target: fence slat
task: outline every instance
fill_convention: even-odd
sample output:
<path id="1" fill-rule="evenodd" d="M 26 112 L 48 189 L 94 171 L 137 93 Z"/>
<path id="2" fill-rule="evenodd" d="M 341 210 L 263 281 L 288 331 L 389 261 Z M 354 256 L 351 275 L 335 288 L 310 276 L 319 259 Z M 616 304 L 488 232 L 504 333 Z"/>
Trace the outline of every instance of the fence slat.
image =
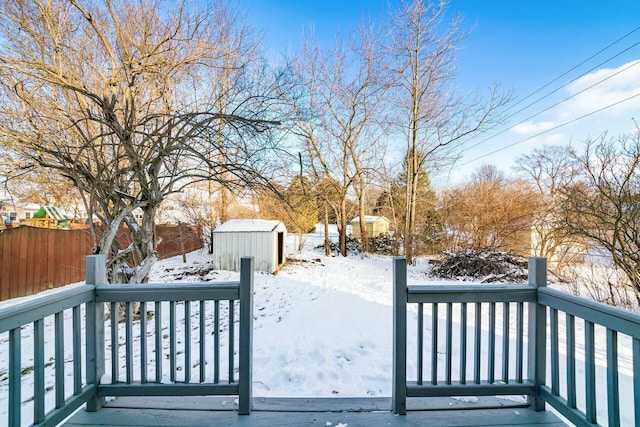
<path id="1" fill-rule="evenodd" d="M 73 375 L 74 381 L 73 394 L 76 396 L 82 392 L 82 347 L 81 324 L 81 315 L 80 306 L 74 306 L 72 310 L 73 351 Z"/>
<path id="2" fill-rule="evenodd" d="M 125 305 L 125 361 L 126 365 L 125 369 L 126 373 L 126 383 L 130 385 L 133 381 L 133 325 L 132 306 L 131 302 L 126 302 Z"/>
<path id="3" fill-rule="evenodd" d="M 206 364 L 205 356 L 206 344 L 205 322 L 206 310 L 206 305 L 204 300 L 199 301 L 199 334 L 200 332 L 199 340 L 199 382 L 204 382 L 205 378 L 206 370 L 205 372 Z"/>
<path id="4" fill-rule="evenodd" d="M 154 346 L 155 356 L 155 383 L 162 383 L 162 361 L 163 357 L 162 336 L 162 309 L 160 300 L 155 302 L 154 312 L 155 326 L 154 325 L 155 333 L 155 342 Z"/>
<path id="5" fill-rule="evenodd" d="M 140 382 L 143 384 L 147 383 L 147 362 L 148 358 L 147 339 L 147 309 L 146 302 L 142 301 L 139 306 L 140 316 L 140 361 L 141 366 L 140 373 Z"/>
<path id="6" fill-rule="evenodd" d="M 176 312 L 175 308 L 176 302 L 171 300 L 169 303 L 169 336 L 170 344 L 169 342 L 170 374 L 170 381 L 175 383 L 176 379 L 176 357 L 177 359 L 176 350 Z"/>
<path id="7" fill-rule="evenodd" d="M 567 348 L 566 353 L 567 379 L 567 404 L 569 408 L 576 409 L 576 372 L 575 349 L 576 345 L 575 332 L 575 316 L 566 313 L 566 344 Z"/>
<path id="8" fill-rule="evenodd" d="M 502 335 L 503 333 L 502 350 L 503 357 L 502 360 L 502 380 L 505 384 L 509 384 L 509 374 L 510 332 L 510 303 L 506 302 L 503 305 L 503 328 Z"/>
<path id="9" fill-rule="evenodd" d="M 417 310 L 417 362 L 417 384 L 423 384 L 424 366 L 424 304 L 419 302 Z"/>
<path id="10" fill-rule="evenodd" d="M 34 425 L 43 422 L 45 417 L 45 379 L 44 346 L 44 319 L 35 320 L 33 327 L 34 331 L 33 342 L 34 346 Z"/>
<path id="11" fill-rule="evenodd" d="M 19 327 L 9 331 L 9 406 L 8 411 L 10 427 L 20 427 L 21 423 L 21 410 L 20 412 L 21 403 L 21 328 Z"/>
<path id="12" fill-rule="evenodd" d="M 235 305 L 233 300 L 229 300 L 229 322 L 228 345 L 228 379 L 229 383 L 235 382 L 234 368 L 235 338 L 235 326 L 234 322 L 235 314 L 234 309 Z"/>
<path id="13" fill-rule="evenodd" d="M 57 410 L 63 407 L 65 403 L 65 370 L 64 363 L 65 365 L 64 352 L 64 312 L 57 312 L 54 317 L 55 341 L 55 406 Z"/>
<path id="14" fill-rule="evenodd" d="M 214 303 L 214 330 L 215 328 L 214 337 L 214 384 L 218 384 L 220 380 L 220 341 L 219 337 L 220 329 L 220 305 L 218 299 Z"/>
<path id="15" fill-rule="evenodd" d="M 495 338 L 496 316 L 496 303 L 492 301 L 489 305 L 489 318 L 488 351 L 488 383 L 495 383 L 495 364 L 496 342 Z"/>
<path id="16" fill-rule="evenodd" d="M 558 311 L 555 309 L 550 309 L 550 313 L 549 317 L 550 321 L 550 339 L 551 353 L 550 357 L 551 381 L 552 385 L 551 389 L 553 394 L 557 396 L 560 392 L 559 381 L 559 347 L 558 324 Z"/>
<path id="17" fill-rule="evenodd" d="M 585 389 L 585 402 L 586 406 L 585 415 L 587 421 L 596 425 L 597 416 L 596 393 L 595 350 L 594 324 L 589 321 L 585 321 Z"/>
<path id="18" fill-rule="evenodd" d="M 112 377 L 111 380 L 112 384 L 116 384 L 119 379 L 119 342 L 118 325 L 119 307 L 117 303 L 113 302 L 110 305 L 110 321 L 111 351 L 111 373 Z"/>
<path id="19" fill-rule="evenodd" d="M 184 329 L 185 333 L 184 340 L 184 382 L 190 382 L 191 376 L 191 301 L 185 301 L 184 306 Z"/>
<path id="20" fill-rule="evenodd" d="M 620 409 L 618 367 L 618 353 L 617 332 L 607 328 L 607 391 L 608 413 L 608 425 L 613 426 L 620 425 Z"/>
<path id="21" fill-rule="evenodd" d="M 466 384 L 467 357 L 467 303 L 461 303 L 460 320 L 460 384 Z"/>
<path id="22" fill-rule="evenodd" d="M 517 303 L 516 316 L 516 376 L 516 382 L 521 383 L 523 382 L 523 372 L 524 350 L 524 303 L 522 302 Z"/>
<path id="23" fill-rule="evenodd" d="M 480 384 L 481 353 L 481 342 L 482 320 L 481 321 L 482 303 L 475 303 L 475 307 L 474 342 L 474 384 Z"/>
<path id="24" fill-rule="evenodd" d="M 431 384 L 436 385 L 438 382 L 438 362 L 437 358 L 438 350 L 438 331 L 439 327 L 438 322 L 438 303 L 432 303 L 431 337 Z"/>
<path id="25" fill-rule="evenodd" d="M 634 394 L 635 424 L 636 426 L 640 425 L 640 358 L 640 339 L 634 338 L 632 343 L 633 351 L 633 376 Z"/>
<path id="26" fill-rule="evenodd" d="M 445 378 L 445 382 L 450 385 L 452 381 L 452 319 L 453 315 L 452 310 L 452 303 L 447 303 L 446 320 L 446 356 L 447 354 L 445 370 L 446 372 Z"/>

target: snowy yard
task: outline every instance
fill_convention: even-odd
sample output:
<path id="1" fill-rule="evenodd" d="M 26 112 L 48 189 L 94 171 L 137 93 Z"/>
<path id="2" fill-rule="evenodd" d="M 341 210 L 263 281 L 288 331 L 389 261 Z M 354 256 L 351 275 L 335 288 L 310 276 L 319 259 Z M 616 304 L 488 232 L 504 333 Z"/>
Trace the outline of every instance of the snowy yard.
<path id="1" fill-rule="evenodd" d="M 327 258 L 315 247 L 321 243 L 320 235 L 306 236 L 305 249 L 299 253 L 292 253 L 297 236 L 290 236 L 288 244 L 291 261 L 277 274 L 255 273 L 253 385 L 253 396 L 300 397 L 390 396 L 392 373 L 392 263 L 391 257 L 359 256 Z M 154 283 L 167 282 L 221 281 L 238 280 L 238 273 L 210 270 L 211 258 L 204 250 L 188 254 L 185 265 L 180 256 L 160 262 L 153 269 L 150 281 Z M 631 425 L 633 418 L 631 342 L 621 335 L 619 344 L 620 384 L 623 424 Z M 30 411 L 33 381 L 28 368 L 33 365 L 33 349 L 29 346 L 32 327 L 23 328 L 23 368 L 26 376 L 22 394 L 25 411 Z M 8 336 L 6 332 L 0 336 L 0 421 L 6 423 L 7 393 Z M 604 328 L 596 328 L 596 361 L 598 365 L 597 385 L 605 388 L 606 342 Z M 408 279 L 409 284 L 427 284 L 437 282 L 426 274 L 429 268 L 427 260 L 419 260 L 416 266 L 409 266 Z M 409 377 L 415 379 L 416 315 L 415 311 L 409 313 Z M 584 401 L 583 385 L 584 353 L 579 347 L 577 354 L 578 402 Z M 599 422 L 606 423 L 606 393 L 598 393 L 604 397 L 598 402 Z M 53 320 L 50 316 L 45 323 L 45 335 L 48 342 L 53 342 Z M 53 368 L 46 369 L 45 388 L 52 389 L 55 382 Z M 67 351 L 66 360 L 71 366 L 71 337 L 65 337 Z M 584 337 L 582 322 L 576 322 L 577 336 Z M 49 345 L 44 361 L 51 359 L 53 345 Z M 53 393 L 47 393 L 48 407 L 53 403 Z M 561 366 L 564 362 L 564 350 L 561 344 Z M 444 347 L 438 349 L 438 357 L 443 357 Z M 72 384 L 68 383 L 67 393 L 72 392 Z M 151 376 L 153 361 L 151 357 L 149 363 Z M 71 367 L 66 374 L 71 382 Z M 431 333 L 428 329 L 425 334 L 427 341 Z M 499 348 L 495 359 L 500 360 Z M 200 274 L 190 275 L 196 269 Z M 501 322 L 498 311 L 497 325 Z M 583 338 L 577 344 L 584 345 Z"/>

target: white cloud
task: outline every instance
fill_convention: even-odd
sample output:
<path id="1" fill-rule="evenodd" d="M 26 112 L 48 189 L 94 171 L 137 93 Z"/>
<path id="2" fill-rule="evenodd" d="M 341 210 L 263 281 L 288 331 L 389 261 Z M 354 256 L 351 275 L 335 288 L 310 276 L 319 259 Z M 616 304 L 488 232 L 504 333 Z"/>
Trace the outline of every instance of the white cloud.
<path id="1" fill-rule="evenodd" d="M 579 78 L 566 87 L 567 94 L 575 96 L 559 105 L 560 111 L 560 117 L 563 121 L 572 119 L 596 111 L 640 93 L 640 60 L 635 60 L 622 65 L 616 68 L 603 68 Z M 619 104 L 606 110 L 610 116 L 631 118 L 638 115 L 640 108 L 640 96 Z"/>
<path id="2" fill-rule="evenodd" d="M 640 120 L 640 96 L 621 102 L 626 99 L 640 94 L 640 60 L 634 60 L 615 68 L 602 68 L 579 78 L 569 84 L 561 91 L 555 94 L 555 98 L 547 98 L 545 103 L 535 104 L 538 111 L 548 109 L 535 117 L 513 127 L 512 131 L 524 137 L 528 137 L 560 125 L 565 134 L 571 135 L 581 140 L 590 135 L 597 135 L 605 131 L 615 134 L 625 133 L 633 123 L 633 119 Z M 532 109 L 527 112 L 533 115 L 537 110 Z M 618 105 L 606 108 L 619 102 Z"/>
<path id="3" fill-rule="evenodd" d="M 554 123 L 550 121 L 543 121 L 537 122 L 531 121 L 527 121 L 514 126 L 512 130 L 517 133 L 526 135 L 544 131 L 553 127 Z"/>

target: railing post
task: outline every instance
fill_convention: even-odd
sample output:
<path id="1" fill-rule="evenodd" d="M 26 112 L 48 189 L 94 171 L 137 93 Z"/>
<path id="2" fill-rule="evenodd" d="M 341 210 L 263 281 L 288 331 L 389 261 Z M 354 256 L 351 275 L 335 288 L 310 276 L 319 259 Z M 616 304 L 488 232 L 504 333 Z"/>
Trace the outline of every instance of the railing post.
<path id="1" fill-rule="evenodd" d="M 239 415 L 250 415 L 252 408 L 252 347 L 253 325 L 253 277 L 254 261 L 253 257 L 242 257 L 240 268 L 240 316 L 239 341 Z"/>
<path id="2" fill-rule="evenodd" d="M 402 257 L 394 257 L 393 262 L 393 370 L 392 377 L 392 410 L 395 414 L 406 415 L 406 399 L 407 395 L 406 378 L 407 364 L 406 357 L 407 335 L 407 285 L 406 258 Z"/>
<path id="3" fill-rule="evenodd" d="M 101 379 L 105 372 L 104 310 L 102 303 L 95 302 L 95 289 L 94 291 L 94 300 L 86 304 L 86 375 L 87 384 L 95 384 L 95 395 L 89 399 L 86 405 L 87 411 L 97 411 L 104 405 L 104 397 L 98 397 L 98 386 Z M 86 283 L 96 286 L 107 284 L 106 273 L 106 257 L 103 255 L 92 255 L 86 257 Z"/>
<path id="4" fill-rule="evenodd" d="M 545 411 L 545 403 L 543 399 L 540 395 L 540 388 L 545 384 L 546 372 L 546 307 L 536 302 L 529 303 L 528 318 L 528 379 L 535 384 L 535 395 L 529 396 L 529 402 L 532 408 L 536 411 Z M 547 286 L 547 265 L 546 258 L 536 257 L 530 257 L 528 263 L 528 268 L 529 284 L 538 288 Z"/>

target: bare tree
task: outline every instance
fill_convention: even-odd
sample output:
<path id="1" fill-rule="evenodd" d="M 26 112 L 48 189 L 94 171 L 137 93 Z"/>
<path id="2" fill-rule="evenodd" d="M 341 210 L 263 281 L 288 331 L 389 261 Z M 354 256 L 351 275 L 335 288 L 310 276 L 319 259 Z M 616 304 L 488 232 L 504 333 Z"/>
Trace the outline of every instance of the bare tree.
<path id="1" fill-rule="evenodd" d="M 622 136 L 618 138 L 610 138 L 605 134 L 598 138 L 588 141 L 584 154 L 577 154 L 573 157 L 579 164 L 580 173 L 575 183 L 561 189 L 565 225 L 569 231 L 606 250 L 617 268 L 624 272 L 635 294 L 636 299 L 640 304 L 640 225 L 640 128 L 635 133 Z"/>
<path id="2" fill-rule="evenodd" d="M 115 264 L 134 251 L 142 261 L 130 279 L 132 283 L 143 282 L 157 257 L 153 227 L 157 209 L 167 196 L 181 190 L 195 181 L 212 179 L 231 186 L 255 181 L 260 174 L 270 129 L 277 123 L 269 117 L 270 88 L 267 74 L 255 74 L 247 67 L 243 76 L 244 98 L 222 113 L 215 105 L 221 94 L 210 90 L 221 60 L 228 52 L 228 44 L 219 44 L 220 27 L 237 25 L 229 21 L 222 1 L 202 10 L 193 4 L 146 0 L 121 1 L 79 0 L 64 1 L 19 0 L 0 2 L 0 69 L 5 106 L 0 113 L 0 140 L 23 159 L 26 167 L 36 166 L 55 170 L 79 187 L 90 217 L 98 216 L 104 228 L 101 234 L 94 228 L 97 253 L 109 254 Z M 128 224 L 135 242 L 128 248 L 116 248 L 116 233 L 122 224 Z M 131 214 L 136 208 L 143 211 L 142 219 L 138 222 Z M 232 46 L 245 45 L 242 39 Z"/>
<path id="3" fill-rule="evenodd" d="M 404 229 L 404 252 L 408 261 L 412 262 L 417 219 L 416 210 L 418 188 L 422 172 L 429 165 L 454 156 L 468 137 L 488 128 L 496 121 L 498 110 L 508 102 L 510 95 L 500 93 L 496 87 L 492 89 L 488 100 L 482 100 L 478 97 L 467 99 L 456 94 L 454 84 L 456 51 L 467 34 L 460 29 L 461 17 L 455 17 L 445 25 L 447 1 L 410 0 L 402 2 L 399 9 L 391 15 L 391 42 L 389 48 L 389 67 L 395 75 L 395 105 L 397 109 L 396 125 L 399 131 L 406 139 L 406 211 Z"/>
<path id="4" fill-rule="evenodd" d="M 500 250 L 528 256 L 530 249 L 531 224 L 538 207 L 539 197 L 524 180 L 509 180 L 493 166 L 483 166 L 473 176 L 470 182 L 458 186 L 444 192 L 442 199 L 442 216 L 446 219 L 447 228 L 454 238 L 454 249 L 494 250 Z"/>
<path id="5" fill-rule="evenodd" d="M 388 85 L 384 80 L 378 61 L 379 57 L 374 40 L 371 35 L 364 32 L 347 47 L 340 42 L 329 52 L 324 52 L 312 43 L 305 44 L 296 72 L 304 92 L 293 108 L 296 113 L 296 124 L 293 131 L 302 141 L 315 182 L 324 184 L 318 195 L 323 201 L 320 206 L 330 207 L 336 217 L 339 236 L 339 249 L 343 257 L 347 255 L 346 238 L 349 215 L 348 200 L 349 190 L 355 187 L 360 204 L 361 225 L 365 225 L 364 216 L 367 173 L 375 157 L 370 155 L 380 143 L 382 134 L 376 116 L 380 111 Z M 363 236 L 366 241 L 366 228 Z M 328 216 L 325 212 L 325 223 Z"/>
<path id="6" fill-rule="evenodd" d="M 516 160 L 515 170 L 526 176 L 534 186 L 542 200 L 540 209 L 533 219 L 532 228 L 532 248 L 534 256 L 546 257 L 559 273 L 568 265 L 581 256 L 588 247 L 585 239 L 569 231 L 565 226 L 563 208 L 561 201 L 561 190 L 572 184 L 579 170 L 575 152 L 570 146 L 545 146 L 535 149 L 529 154 L 520 156 Z"/>

